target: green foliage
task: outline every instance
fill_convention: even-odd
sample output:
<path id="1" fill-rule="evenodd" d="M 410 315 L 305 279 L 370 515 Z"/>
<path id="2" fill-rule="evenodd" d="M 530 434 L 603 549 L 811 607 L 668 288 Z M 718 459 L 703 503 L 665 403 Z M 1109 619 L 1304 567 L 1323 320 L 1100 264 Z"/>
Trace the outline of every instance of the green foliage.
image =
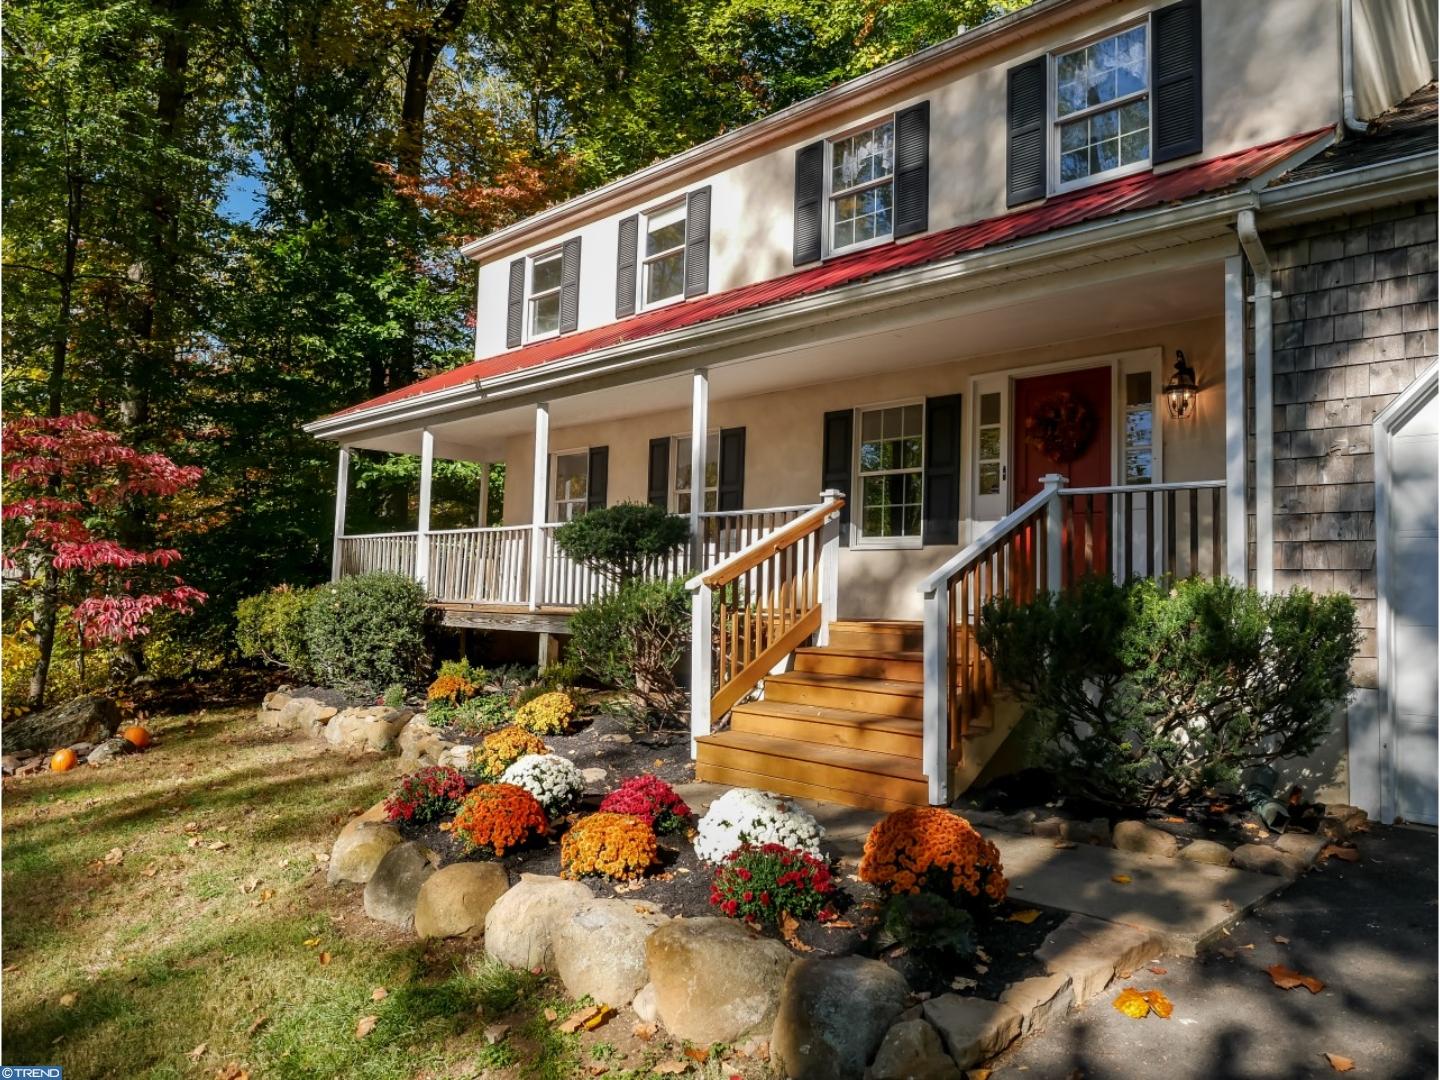
<path id="1" fill-rule="evenodd" d="M 623 584 L 615 593 L 584 606 L 572 616 L 569 655 L 586 674 L 605 687 L 633 691 L 663 715 L 673 715 L 681 696 L 675 677 L 690 640 L 690 599 L 681 579 L 667 581 L 633 581 Z"/>
<path id="2" fill-rule="evenodd" d="M 613 580 L 624 582 L 639 577 L 649 561 L 671 553 L 687 542 L 689 535 L 688 520 L 654 505 L 629 502 L 623 502 L 613 506 L 592 510 L 560 526 L 555 533 L 556 543 L 567 556 Z"/>
<path id="3" fill-rule="evenodd" d="M 516 712 L 504 694 L 486 694 L 471 699 L 454 708 L 448 719 L 438 720 L 435 716 L 435 702 L 431 707 L 429 715 L 431 721 L 447 723 L 468 734 L 479 735 L 495 731 L 510 724 Z"/>
<path id="4" fill-rule="evenodd" d="M 376 687 L 413 682 L 424 658 L 425 597 L 423 588 L 410 578 L 396 574 L 379 572 L 343 578 L 335 583 L 319 587 L 305 617 L 311 664 L 327 685 L 364 688 L 372 693 Z"/>
<path id="5" fill-rule="evenodd" d="M 319 594 L 317 590 L 295 589 L 288 586 L 279 587 L 242 599 L 236 607 L 235 641 L 241 655 L 285 667 L 299 678 L 309 678 L 312 674 L 307 636 L 307 611 Z"/>
<path id="6" fill-rule="evenodd" d="M 479 686 L 483 686 L 489 678 L 484 668 L 472 665 L 467 657 L 458 659 L 442 661 L 436 674 L 437 678 L 453 678 Z"/>
<path id="7" fill-rule="evenodd" d="M 407 693 L 406 688 L 403 684 L 393 684 L 384 691 L 382 702 L 389 708 L 400 708 L 405 705 Z"/>
<path id="8" fill-rule="evenodd" d="M 1069 592 L 1020 607 L 1004 600 L 987 604 L 978 640 L 1004 682 L 1018 694 L 1037 725 L 1036 742 L 1042 761 L 1073 791 L 1116 803 L 1159 805 L 1213 785 L 1236 783 L 1245 768 L 1304 755 L 1317 747 L 1351 690 L 1349 668 L 1361 640 L 1353 602 L 1342 593 L 1319 597 L 1300 589 L 1270 596 L 1224 581 L 1183 580 L 1168 591 L 1148 580 L 1119 585 L 1105 578 L 1089 578 Z"/>
<path id="9" fill-rule="evenodd" d="M 966 959 L 974 955 L 977 945 L 973 918 L 963 907 L 934 892 L 922 891 L 917 893 L 893 895 L 886 903 L 883 915 L 882 940 L 918 954 L 922 959 L 949 960 Z"/>

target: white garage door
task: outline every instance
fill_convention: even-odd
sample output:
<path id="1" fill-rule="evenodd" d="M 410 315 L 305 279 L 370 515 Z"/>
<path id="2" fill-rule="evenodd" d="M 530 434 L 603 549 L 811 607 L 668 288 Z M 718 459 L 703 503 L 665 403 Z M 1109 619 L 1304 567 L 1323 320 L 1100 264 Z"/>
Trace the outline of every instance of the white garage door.
<path id="1" fill-rule="evenodd" d="M 1440 405 L 1432 392 L 1428 402 L 1392 433 L 1390 441 L 1389 536 L 1380 540 L 1389 546 L 1389 570 L 1386 590 L 1390 620 L 1392 713 L 1394 728 L 1394 803 L 1396 815 L 1413 822 L 1437 824 L 1437 762 L 1440 758 L 1440 744 L 1437 740 L 1437 703 L 1440 699 L 1437 665 L 1440 661 L 1440 641 L 1437 637 L 1437 558 L 1437 506 L 1440 502 L 1440 490 L 1437 486 L 1437 453 L 1440 449 Z"/>

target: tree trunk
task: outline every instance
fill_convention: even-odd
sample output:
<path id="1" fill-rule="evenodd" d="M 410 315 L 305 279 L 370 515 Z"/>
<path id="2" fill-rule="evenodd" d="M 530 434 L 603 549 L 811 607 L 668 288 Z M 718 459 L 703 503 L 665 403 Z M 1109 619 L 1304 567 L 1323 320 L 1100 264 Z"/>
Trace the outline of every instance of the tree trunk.
<path id="1" fill-rule="evenodd" d="M 33 709 L 38 710 L 44 707 L 49 671 L 51 666 L 58 619 L 58 584 L 57 573 L 47 560 L 41 569 L 42 585 L 36 598 L 34 610 L 35 636 L 39 654 L 35 669 L 32 673 L 29 688 L 29 703 Z"/>
<path id="2" fill-rule="evenodd" d="M 73 288 L 79 240 L 83 183 L 77 176 L 69 175 L 67 181 L 66 235 L 59 284 L 59 296 L 57 320 L 47 392 L 47 414 L 52 418 L 60 416 L 63 410 L 63 396 L 65 373 L 68 356 L 68 339 L 73 313 Z"/>

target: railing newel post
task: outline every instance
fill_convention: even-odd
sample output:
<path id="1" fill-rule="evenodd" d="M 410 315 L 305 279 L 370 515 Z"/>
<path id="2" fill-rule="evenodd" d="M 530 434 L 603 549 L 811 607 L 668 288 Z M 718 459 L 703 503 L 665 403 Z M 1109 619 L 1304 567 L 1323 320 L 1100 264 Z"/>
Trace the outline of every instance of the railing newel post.
<path id="1" fill-rule="evenodd" d="M 713 590 L 702 581 L 696 590 L 692 605 L 691 659 L 690 667 L 691 727 L 690 753 L 693 761 L 698 751 L 697 739 L 711 733 L 712 725 L 711 707 Z"/>
<path id="2" fill-rule="evenodd" d="M 1063 475 L 1051 473 L 1042 477 L 1043 490 L 1047 493 L 1046 510 L 1046 538 L 1047 558 L 1045 587 L 1047 592 L 1060 592 L 1063 577 L 1063 528 L 1064 524 L 1063 505 L 1060 492 L 1067 480 Z"/>
<path id="3" fill-rule="evenodd" d="M 840 514 L 836 512 L 827 518 L 821 530 L 820 577 L 820 595 L 821 621 L 816 636 L 817 645 L 824 646 L 828 644 L 830 624 L 838 618 L 838 573 L 840 526 Z M 821 504 L 844 497 L 844 493 L 834 489 L 826 489 L 820 493 Z"/>
<path id="4" fill-rule="evenodd" d="M 945 587 L 925 591 L 923 598 L 923 697 L 922 764 L 927 778 L 929 802 L 933 805 L 946 805 L 949 801 L 949 697 L 945 681 L 949 670 L 948 611 L 949 589 Z"/>

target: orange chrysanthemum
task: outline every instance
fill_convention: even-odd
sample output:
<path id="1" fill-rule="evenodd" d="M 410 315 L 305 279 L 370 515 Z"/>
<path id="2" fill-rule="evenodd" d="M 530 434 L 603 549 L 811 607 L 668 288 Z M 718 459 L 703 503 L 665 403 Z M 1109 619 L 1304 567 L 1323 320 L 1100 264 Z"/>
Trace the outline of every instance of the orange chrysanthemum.
<path id="1" fill-rule="evenodd" d="M 1005 898 L 1007 887 L 998 850 L 963 818 L 943 808 L 909 808 L 892 813 L 873 828 L 867 838 L 859 871 L 861 879 L 894 895 L 931 891 L 958 898 L 968 897 L 998 903 Z"/>
<path id="2" fill-rule="evenodd" d="M 473 790 L 466 798 L 451 825 L 450 831 L 473 848 L 489 848 L 498 858 L 507 850 L 523 845 L 535 836 L 545 836 L 548 832 L 548 821 L 541 805 L 530 792 L 517 786 L 503 783 L 482 785 Z"/>
<path id="3" fill-rule="evenodd" d="M 656 861 L 657 843 L 653 828 L 641 818 L 627 814 L 600 812 L 581 820 L 561 840 L 562 873 L 568 877 L 602 876 L 614 879 L 627 880 L 643 875 Z"/>
<path id="4" fill-rule="evenodd" d="M 468 679 L 452 674 L 438 676 L 427 689 L 427 700 L 446 700 L 454 704 L 473 695 L 477 688 Z"/>

